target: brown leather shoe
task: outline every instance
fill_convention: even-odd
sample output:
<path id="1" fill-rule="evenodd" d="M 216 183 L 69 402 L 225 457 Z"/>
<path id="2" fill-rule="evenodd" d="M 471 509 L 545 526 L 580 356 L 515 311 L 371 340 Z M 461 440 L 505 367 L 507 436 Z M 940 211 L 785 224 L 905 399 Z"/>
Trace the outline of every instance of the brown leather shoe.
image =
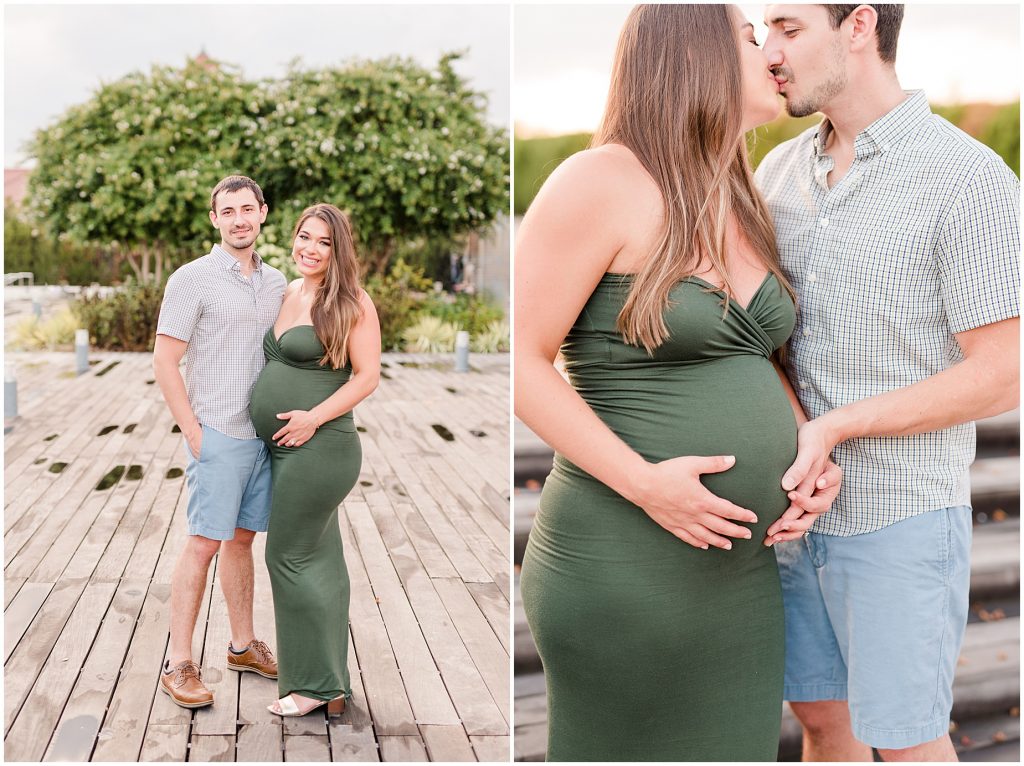
<path id="1" fill-rule="evenodd" d="M 245 647 L 245 651 L 239 654 L 234 652 L 229 641 L 227 656 L 227 667 L 237 671 L 251 671 L 272 679 L 278 679 L 278 665 L 268 645 L 258 639 L 254 639 Z"/>
<path id="2" fill-rule="evenodd" d="M 185 708 L 197 708 L 212 705 L 214 701 L 214 694 L 206 688 L 201 679 L 201 668 L 194 662 L 189 660 L 180 663 L 168 672 L 161 672 L 160 683 L 160 688 L 171 697 L 175 704 Z"/>

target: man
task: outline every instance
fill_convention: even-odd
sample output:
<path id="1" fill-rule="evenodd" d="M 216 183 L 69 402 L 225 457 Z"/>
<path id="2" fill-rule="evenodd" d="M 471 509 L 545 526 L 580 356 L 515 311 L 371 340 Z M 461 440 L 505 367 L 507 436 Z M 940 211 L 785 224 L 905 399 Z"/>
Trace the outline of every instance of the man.
<path id="1" fill-rule="evenodd" d="M 210 253 L 179 268 L 168 280 L 158 322 L 153 364 L 157 383 L 184 437 L 187 456 L 188 539 L 172 574 L 169 649 L 161 677 L 161 688 L 180 706 L 192 708 L 213 704 L 213 695 L 202 683 L 200 667 L 191 659 L 192 638 L 212 557 L 220 550 L 219 573 L 232 633 L 227 655 L 228 668 L 277 678 L 277 664 L 268 646 L 253 635 L 253 541 L 255 533 L 268 530 L 271 485 L 269 453 L 256 434 L 248 413 L 250 393 L 264 364 L 262 337 L 276 320 L 286 286 L 285 276 L 262 261 L 253 248 L 268 211 L 261 188 L 247 176 L 230 176 L 219 182 L 212 192 L 210 219 L 222 238 Z M 184 380 L 178 368 L 183 356 L 186 362 Z"/>
<path id="2" fill-rule="evenodd" d="M 770 30 L 764 49 L 792 116 L 823 112 L 823 123 L 770 152 L 755 174 L 775 220 L 783 268 L 798 293 L 801 312 L 788 351 L 787 371 L 810 421 L 800 427 L 798 457 L 783 479 L 783 488 L 807 487 L 831 453 L 844 472 L 844 484 L 832 510 L 818 518 L 805 538 L 776 546 L 783 579 L 787 636 L 786 696 L 804 728 L 804 760 L 871 760 L 871 745 L 887 760 L 938 761 L 957 759 L 948 732 L 953 677 L 967 617 L 971 520 L 968 472 L 976 444 L 973 420 L 1011 409 L 1018 404 L 1018 181 L 996 154 L 931 112 L 923 92 L 904 93 L 893 70 L 902 5 L 770 5 L 764 18 Z"/>

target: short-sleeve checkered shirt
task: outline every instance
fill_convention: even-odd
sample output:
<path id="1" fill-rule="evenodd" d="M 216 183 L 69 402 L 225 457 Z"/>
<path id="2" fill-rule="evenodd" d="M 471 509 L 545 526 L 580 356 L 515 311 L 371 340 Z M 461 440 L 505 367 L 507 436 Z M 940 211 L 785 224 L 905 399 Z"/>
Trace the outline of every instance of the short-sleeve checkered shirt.
<path id="1" fill-rule="evenodd" d="M 852 402 L 913 384 L 946 369 L 964 357 L 953 334 L 1018 315 L 1019 180 L 994 152 L 931 112 L 923 91 L 914 91 L 905 101 L 862 131 L 855 139 L 855 157 L 847 174 L 829 190 L 826 179 L 834 161 L 824 151 L 831 126 L 827 120 L 767 154 L 755 177 L 773 215 L 783 269 L 798 293 L 798 320 L 788 348 L 788 373 L 809 418 Z M 851 439 L 837 446 L 832 458 L 844 469 L 844 483 L 833 509 L 817 519 L 812 531 L 843 536 L 873 531 L 918 514 L 970 501 L 969 468 L 976 447 L 973 422 L 912 436 Z"/>
<path id="2" fill-rule="evenodd" d="M 185 357 L 185 383 L 192 409 L 200 422 L 234 438 L 253 439 L 257 436 L 248 412 L 251 391 L 265 363 L 262 344 L 265 333 L 275 323 L 288 281 L 281 272 L 266 264 L 254 253 L 255 266 L 249 278 L 242 276 L 240 262 L 216 244 L 211 252 L 177 269 L 167 281 L 157 327 L 157 334 L 163 334 L 188 342 Z"/>

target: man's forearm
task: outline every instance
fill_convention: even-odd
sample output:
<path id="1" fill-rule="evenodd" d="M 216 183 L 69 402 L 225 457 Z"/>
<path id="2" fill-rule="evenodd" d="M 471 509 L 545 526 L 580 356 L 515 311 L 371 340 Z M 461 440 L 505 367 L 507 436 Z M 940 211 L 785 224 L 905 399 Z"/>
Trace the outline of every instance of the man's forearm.
<path id="1" fill-rule="evenodd" d="M 177 425 L 186 436 L 200 425 L 189 401 L 185 384 L 178 365 L 165 361 L 155 360 L 154 365 L 155 379 Z"/>
<path id="2" fill-rule="evenodd" d="M 827 429 L 830 441 L 836 444 L 854 438 L 910 435 L 943 429 L 962 423 L 998 414 L 1017 406 L 1019 399 L 1019 375 L 1004 365 L 993 365 L 981 360 L 967 359 L 918 383 L 861 400 L 830 411 L 819 418 L 820 424 Z"/>

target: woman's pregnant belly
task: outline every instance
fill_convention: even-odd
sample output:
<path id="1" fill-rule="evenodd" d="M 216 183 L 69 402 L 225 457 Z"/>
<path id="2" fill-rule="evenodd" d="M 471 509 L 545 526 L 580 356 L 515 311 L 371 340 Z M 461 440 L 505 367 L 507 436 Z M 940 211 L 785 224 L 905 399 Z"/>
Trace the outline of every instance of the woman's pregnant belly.
<path id="1" fill-rule="evenodd" d="M 757 514 L 758 522 L 746 525 L 753 531 L 750 543 L 760 546 L 766 529 L 790 504 L 779 482 L 796 457 L 796 422 L 788 399 L 772 364 L 761 356 L 726 357 L 704 363 L 631 370 L 610 370 L 608 374 L 585 371 L 573 379 L 575 387 L 599 416 L 619 437 L 652 463 L 682 456 L 734 455 L 737 463 L 726 472 L 702 474 L 701 480 L 711 492 Z M 592 518 L 558 519 L 568 511 L 561 490 L 567 481 L 576 492 L 593 493 L 595 497 L 619 497 L 618 513 L 644 517 L 641 528 L 650 521 L 642 511 L 562 457 L 556 454 L 551 489 L 541 503 L 544 526 L 563 528 L 597 521 Z M 733 556 L 744 546 L 742 541 L 734 541 Z M 627 534 L 627 529 L 616 529 L 613 534 Z"/>
<path id="2" fill-rule="evenodd" d="M 287 421 L 277 418 L 278 414 L 294 410 L 310 410 L 336 392 L 344 382 L 336 371 L 301 369 L 273 360 L 267 362 L 253 389 L 250 400 L 250 415 L 255 429 L 260 438 L 269 442 L 273 436 Z M 327 428 L 349 432 L 355 432 L 351 411 L 322 425 L 321 429 Z"/>

